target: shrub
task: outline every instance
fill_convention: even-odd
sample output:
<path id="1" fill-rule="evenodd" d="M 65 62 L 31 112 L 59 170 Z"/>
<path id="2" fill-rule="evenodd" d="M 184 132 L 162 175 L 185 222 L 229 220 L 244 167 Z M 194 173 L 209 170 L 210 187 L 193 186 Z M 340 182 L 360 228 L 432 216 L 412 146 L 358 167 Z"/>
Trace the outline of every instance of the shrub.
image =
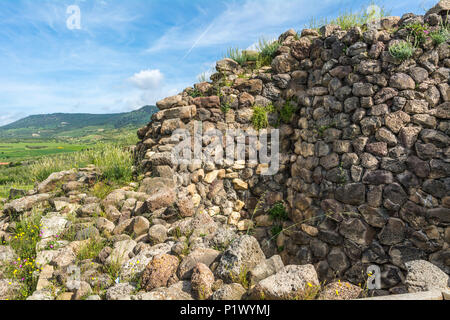
<path id="1" fill-rule="evenodd" d="M 288 218 L 288 214 L 284 205 L 283 202 L 277 202 L 268 212 L 272 220 L 287 220 Z"/>
<path id="2" fill-rule="evenodd" d="M 287 101 L 282 108 L 280 112 L 280 116 L 282 121 L 287 124 L 291 122 L 293 116 L 297 109 L 297 108 L 292 101 Z"/>
<path id="3" fill-rule="evenodd" d="M 94 196 L 102 200 L 106 198 L 106 196 L 114 190 L 114 186 L 112 186 L 102 181 L 101 181 L 99 182 L 98 182 L 93 186 L 92 191 L 93 196 Z"/>
<path id="4" fill-rule="evenodd" d="M 417 47 L 424 43 L 425 41 L 429 35 L 430 31 L 429 30 L 429 26 L 425 24 L 416 23 L 414 24 L 410 24 L 405 26 L 404 29 L 408 30 L 408 31 L 410 35 L 414 40 L 414 47 Z"/>
<path id="5" fill-rule="evenodd" d="M 253 111 L 253 115 L 251 119 L 253 126 L 256 130 L 260 130 L 269 126 L 268 115 L 269 112 L 274 112 L 274 108 L 272 104 L 267 106 L 254 106 Z"/>
<path id="6" fill-rule="evenodd" d="M 194 89 L 191 90 L 187 93 L 193 98 L 202 97 L 203 95 L 198 89 L 194 88 Z"/>
<path id="7" fill-rule="evenodd" d="M 259 41 L 258 47 L 257 48 L 260 54 L 259 53 L 258 63 L 258 67 L 269 65 L 271 65 L 273 58 L 275 57 L 278 50 L 281 45 L 280 41 L 274 40 L 270 41 L 263 38 L 262 37 Z"/>
<path id="8" fill-rule="evenodd" d="M 205 72 L 204 72 L 198 76 L 198 81 L 201 82 L 209 82 L 210 78 L 209 80 L 209 73 Z"/>
<path id="9" fill-rule="evenodd" d="M 6 273 L 8 278 L 13 279 L 20 283 L 20 295 L 17 299 L 25 299 L 35 291 L 37 283 L 37 278 L 34 272 L 39 270 L 35 262 L 36 256 L 36 246 L 40 239 L 40 221 L 42 216 L 40 212 L 34 211 L 31 216 L 22 219 L 16 223 L 14 235 L 9 244 L 14 249 L 18 256 L 17 260 L 10 265 L 6 266 Z"/>
<path id="10" fill-rule="evenodd" d="M 271 232 L 272 236 L 277 236 L 283 231 L 283 227 L 281 225 L 277 225 L 273 227 L 272 226 Z"/>
<path id="11" fill-rule="evenodd" d="M 446 23 L 441 23 L 441 24 L 438 29 L 434 30 L 430 33 L 430 36 L 437 45 L 439 45 L 446 42 L 450 39 L 450 25 L 447 21 Z"/>
<path id="12" fill-rule="evenodd" d="M 390 46 L 389 51 L 391 55 L 392 56 L 397 59 L 403 61 L 408 59 L 412 57 L 414 53 L 415 49 L 413 45 L 408 41 L 402 41 Z"/>

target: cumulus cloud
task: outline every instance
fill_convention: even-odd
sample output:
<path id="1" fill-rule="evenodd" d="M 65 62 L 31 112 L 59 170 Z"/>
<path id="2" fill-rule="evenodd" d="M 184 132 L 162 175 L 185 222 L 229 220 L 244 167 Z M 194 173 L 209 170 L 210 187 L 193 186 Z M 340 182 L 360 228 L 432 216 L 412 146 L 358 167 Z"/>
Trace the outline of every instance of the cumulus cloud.
<path id="1" fill-rule="evenodd" d="M 134 74 L 129 80 L 133 85 L 140 89 L 145 90 L 151 90 L 158 89 L 162 84 L 164 79 L 164 75 L 157 69 L 153 69 L 155 70 L 143 70 L 138 73 Z"/>

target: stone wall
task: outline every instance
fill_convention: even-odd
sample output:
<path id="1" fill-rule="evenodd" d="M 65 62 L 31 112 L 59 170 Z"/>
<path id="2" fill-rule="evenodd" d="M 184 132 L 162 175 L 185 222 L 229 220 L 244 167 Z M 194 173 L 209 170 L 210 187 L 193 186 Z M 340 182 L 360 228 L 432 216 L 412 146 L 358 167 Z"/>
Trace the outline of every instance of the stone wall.
<path id="1" fill-rule="evenodd" d="M 402 18 L 390 17 L 382 19 L 378 27 L 363 32 L 358 26 L 346 31 L 330 24 L 318 31 L 305 29 L 300 36 L 290 29 L 278 38 L 282 44 L 270 67 L 241 66 L 230 58 L 219 61 L 210 82 L 199 83 L 176 96 L 167 98 L 157 103 L 160 112 L 153 116 L 152 122 L 137 132 L 141 140 L 136 148 L 137 164 L 154 183 L 156 177 L 161 182 L 155 190 L 154 210 L 160 210 L 162 215 L 189 217 L 200 211 L 209 213 L 217 221 L 226 222 L 243 233 L 250 231 L 259 241 L 267 258 L 279 253 L 285 265 L 314 264 L 321 280 L 344 278 L 355 284 L 363 283 L 367 267 L 374 264 L 381 267 L 383 288 L 395 292 L 405 273 L 405 261 L 426 259 L 450 274 L 450 136 L 450 90 L 449 86 L 450 50 L 447 42 L 437 46 L 428 41 L 415 50 L 414 58 L 401 62 L 390 56 L 389 47 L 409 35 L 402 26 L 415 22 L 424 23 L 424 17 L 406 13 Z M 269 135 L 275 126 L 280 130 L 280 168 L 277 174 L 270 176 L 260 175 L 266 166 L 248 163 L 196 163 L 176 165 L 169 154 L 178 141 L 171 136 L 176 129 L 185 128 L 193 132 L 196 121 L 201 121 L 203 129 L 252 129 L 253 107 L 273 105 L 280 112 L 287 102 L 296 106 L 296 112 L 287 124 L 279 120 L 279 112 L 269 113 Z M 272 220 L 267 212 L 279 201 L 283 201 L 290 218 L 280 222 Z M 425 17 L 429 24 L 436 25 L 441 18 L 435 13 Z M 274 237 L 274 226 L 280 223 L 284 231 Z M 205 149 L 213 139 L 205 139 L 202 144 Z M 257 144 L 247 147 L 248 154 Z"/>

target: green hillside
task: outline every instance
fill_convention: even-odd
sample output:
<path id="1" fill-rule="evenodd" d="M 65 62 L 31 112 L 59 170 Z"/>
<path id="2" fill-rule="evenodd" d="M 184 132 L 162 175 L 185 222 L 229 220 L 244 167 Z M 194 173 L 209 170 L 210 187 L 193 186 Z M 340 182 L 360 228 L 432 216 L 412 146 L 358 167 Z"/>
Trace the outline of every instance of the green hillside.
<path id="1" fill-rule="evenodd" d="M 41 115 L 33 115 L 2 127 L 0 127 L 0 139 L 31 139 L 29 138 L 42 139 L 62 138 L 71 137 L 79 137 L 96 132 L 101 132 L 105 130 L 118 129 L 129 127 L 139 127 L 147 124 L 150 120 L 152 114 L 159 110 L 154 106 L 145 106 L 137 110 L 125 113 L 109 114 L 74 114 L 60 113 Z"/>

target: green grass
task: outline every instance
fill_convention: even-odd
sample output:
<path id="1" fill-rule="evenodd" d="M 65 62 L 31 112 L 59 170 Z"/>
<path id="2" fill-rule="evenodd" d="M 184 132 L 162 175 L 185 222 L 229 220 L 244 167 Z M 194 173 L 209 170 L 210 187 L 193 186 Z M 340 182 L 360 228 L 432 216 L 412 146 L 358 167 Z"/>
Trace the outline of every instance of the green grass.
<path id="1" fill-rule="evenodd" d="M 102 143 L 94 145 L 81 151 L 74 151 L 70 153 L 61 154 L 38 157 L 30 160 L 28 164 L 19 165 L 12 167 L 4 166 L 0 166 L 0 198 L 8 198 L 10 188 L 16 188 L 20 189 L 31 190 L 35 183 L 43 181 L 52 173 L 67 170 L 74 168 L 82 168 L 92 164 L 98 167 L 102 172 L 104 180 L 108 182 L 105 187 L 131 182 L 132 178 L 132 173 L 133 159 L 132 155 L 125 147 L 136 143 L 137 139 L 134 133 L 124 135 L 118 139 L 115 143 Z M 100 190 L 97 185 L 97 189 L 93 191 L 100 197 L 104 196 L 105 190 Z"/>
<path id="2" fill-rule="evenodd" d="M 318 30 L 322 27 L 326 25 L 337 25 L 343 30 L 348 30 L 353 27 L 359 27 L 364 28 L 369 23 L 377 19 L 377 15 L 380 18 L 385 17 L 390 15 L 390 11 L 387 11 L 384 6 L 377 6 L 380 8 L 379 12 L 373 10 L 369 10 L 370 6 L 375 5 L 375 2 L 371 2 L 368 6 L 365 6 L 358 11 L 355 12 L 351 10 L 341 11 L 337 17 L 329 21 L 327 18 L 311 18 L 309 25 L 309 29 L 314 29 Z"/>
<path id="3" fill-rule="evenodd" d="M 280 117 L 283 122 L 287 124 L 289 124 L 292 120 L 292 118 L 297 109 L 298 109 L 292 101 L 287 101 L 283 106 L 280 111 Z"/>
<path id="4" fill-rule="evenodd" d="M 7 278 L 16 280 L 21 285 L 19 296 L 15 299 L 24 300 L 34 292 L 37 284 L 37 278 L 34 273 L 38 269 L 35 262 L 36 254 L 36 246 L 40 239 L 40 221 L 42 216 L 40 212 L 34 211 L 30 217 L 23 218 L 16 222 L 13 237 L 9 244 L 15 251 L 18 255 L 18 259 L 6 267 L 6 272 Z"/>
<path id="5" fill-rule="evenodd" d="M 430 36 L 437 45 L 439 45 L 446 42 L 450 39 L 450 32 L 448 28 L 442 28 L 444 29 L 440 29 L 431 33 L 430 32 Z"/>
<path id="6" fill-rule="evenodd" d="M 284 205 L 282 202 L 277 202 L 268 212 L 271 219 L 275 221 L 280 221 L 287 220 L 288 218 L 288 214 Z"/>
<path id="7" fill-rule="evenodd" d="M 393 57 L 401 61 L 407 60 L 413 56 L 415 49 L 415 47 L 408 41 L 402 41 L 390 46 L 389 51 L 392 57 Z"/>
<path id="8" fill-rule="evenodd" d="M 102 136 L 105 131 L 109 131 L 120 130 L 128 128 L 137 128 L 147 124 L 150 120 L 152 114 L 159 110 L 154 106 L 145 106 L 138 110 L 126 113 L 112 114 L 63 114 L 63 113 L 47 115 L 33 115 L 0 128 L 0 139 L 20 139 L 15 142 L 21 142 L 25 139 L 33 140 L 62 138 L 79 138 L 87 135 L 86 133 Z"/>
<path id="9" fill-rule="evenodd" d="M 81 261 L 89 259 L 93 259 L 97 257 L 101 251 L 106 245 L 104 241 L 100 239 L 90 239 L 88 243 L 81 248 L 77 256 L 77 260 Z"/>
<path id="10" fill-rule="evenodd" d="M 281 45 L 280 41 L 274 40 L 270 41 L 263 38 L 262 37 L 259 41 L 258 46 L 257 48 L 259 52 L 259 56 L 257 60 L 257 63 L 258 67 L 267 66 L 271 65 L 273 58 L 275 58 L 277 50 L 278 50 Z"/>
<path id="11" fill-rule="evenodd" d="M 229 48 L 227 51 L 226 57 L 227 57 L 237 62 L 239 65 L 244 66 L 247 61 L 249 61 L 247 56 L 243 51 L 238 48 Z"/>
<path id="12" fill-rule="evenodd" d="M 265 106 L 258 106 L 258 105 L 253 107 L 253 114 L 251 120 L 253 126 L 255 130 L 260 130 L 269 126 L 268 115 L 270 112 L 274 112 L 274 108 L 273 105 Z"/>
<path id="13" fill-rule="evenodd" d="M 43 143 L 30 143 L 26 142 L 24 143 L 0 143 L 0 162 L 13 162 L 17 161 L 26 160 L 32 158 L 45 156 L 53 154 L 59 154 L 80 151 L 85 147 L 80 145 L 76 145 L 65 143 L 57 143 L 53 142 Z"/>

